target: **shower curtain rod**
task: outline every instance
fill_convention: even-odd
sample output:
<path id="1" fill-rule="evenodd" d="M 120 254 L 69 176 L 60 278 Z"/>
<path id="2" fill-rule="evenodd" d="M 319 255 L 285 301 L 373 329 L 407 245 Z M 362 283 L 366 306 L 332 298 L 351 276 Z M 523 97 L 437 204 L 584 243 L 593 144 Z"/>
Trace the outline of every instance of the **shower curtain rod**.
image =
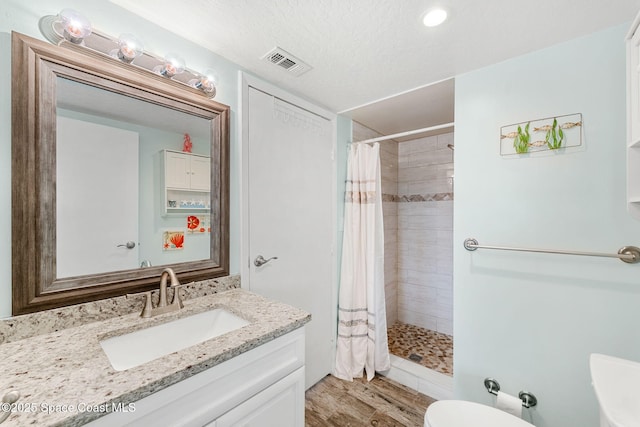
<path id="1" fill-rule="evenodd" d="M 377 142 L 392 139 L 416 134 L 430 131 L 437 130 L 454 126 L 454 121 L 449 123 L 444 124 L 408 131 L 394 134 L 381 137 L 378 137 L 360 141 L 353 142 L 353 144 Z"/>

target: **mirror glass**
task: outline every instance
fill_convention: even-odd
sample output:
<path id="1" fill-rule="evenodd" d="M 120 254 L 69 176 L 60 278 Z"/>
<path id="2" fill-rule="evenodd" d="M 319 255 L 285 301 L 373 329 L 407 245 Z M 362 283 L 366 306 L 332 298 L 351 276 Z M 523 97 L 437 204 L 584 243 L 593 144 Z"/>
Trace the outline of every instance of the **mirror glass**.
<path id="1" fill-rule="evenodd" d="M 57 76 L 56 89 L 56 164 L 57 254 L 56 277 L 61 278 L 208 259 L 210 255 L 210 192 L 208 188 L 192 189 L 190 183 L 176 184 L 167 181 L 166 174 L 186 174 L 193 179 L 199 170 L 171 170 L 173 166 L 189 165 L 191 160 L 210 163 L 211 120 Z M 192 154 L 182 153 L 186 138 Z M 209 179 L 207 175 L 202 177 L 208 186 Z"/>

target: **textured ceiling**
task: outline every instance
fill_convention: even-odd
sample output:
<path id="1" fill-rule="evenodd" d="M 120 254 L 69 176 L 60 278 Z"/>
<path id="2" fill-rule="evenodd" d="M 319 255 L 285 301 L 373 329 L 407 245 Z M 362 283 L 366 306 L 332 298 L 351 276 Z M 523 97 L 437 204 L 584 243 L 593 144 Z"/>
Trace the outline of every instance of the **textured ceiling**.
<path id="1" fill-rule="evenodd" d="M 297 93 L 335 112 L 350 110 L 355 114 L 357 107 L 464 73 L 497 62 L 615 25 L 631 21 L 640 7 L 639 0 L 485 0 L 182 0 L 110 0 L 115 3 L 216 53 L 287 90 Z M 276 45 L 312 66 L 312 70 L 299 77 L 292 76 L 280 68 L 260 59 Z M 421 24 L 422 14 L 436 5 L 444 6 L 449 12 L 449 18 L 441 27 L 427 28 Z"/>

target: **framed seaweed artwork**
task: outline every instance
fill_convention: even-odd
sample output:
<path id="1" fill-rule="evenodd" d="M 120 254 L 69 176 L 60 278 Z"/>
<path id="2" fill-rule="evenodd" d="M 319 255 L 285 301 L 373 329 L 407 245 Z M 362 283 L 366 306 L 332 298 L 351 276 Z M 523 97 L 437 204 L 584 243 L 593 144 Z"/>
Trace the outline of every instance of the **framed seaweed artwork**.
<path id="1" fill-rule="evenodd" d="M 582 132 L 583 122 L 581 113 L 572 114 L 528 121 L 500 127 L 500 154 L 504 156 L 513 155 L 520 155 L 544 151 L 553 151 L 571 147 L 576 147 L 582 145 Z"/>

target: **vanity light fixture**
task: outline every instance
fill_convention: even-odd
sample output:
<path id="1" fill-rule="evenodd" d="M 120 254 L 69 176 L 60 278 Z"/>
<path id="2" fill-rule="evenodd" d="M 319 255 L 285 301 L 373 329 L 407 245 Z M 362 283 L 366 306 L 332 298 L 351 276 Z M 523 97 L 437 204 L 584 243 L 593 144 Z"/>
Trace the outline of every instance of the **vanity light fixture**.
<path id="1" fill-rule="evenodd" d="M 39 28 L 44 37 L 53 44 L 63 47 L 80 46 L 97 53 L 117 59 L 123 63 L 166 77 L 174 82 L 200 90 L 202 94 L 210 98 L 214 98 L 216 94 L 216 84 L 217 80 L 214 73 L 210 70 L 200 73 L 187 68 L 184 60 L 178 54 L 168 54 L 163 58 L 152 53 L 144 51 L 142 42 L 135 36 L 131 34 L 123 34 L 117 39 L 92 28 L 89 20 L 78 12 L 72 9 L 64 9 L 57 15 L 48 15 L 41 18 L 39 22 Z"/>
<path id="2" fill-rule="evenodd" d="M 428 27 L 433 27 L 437 26 L 441 24 L 446 20 L 448 15 L 446 10 L 440 8 L 436 8 L 431 10 L 424 15 L 423 20 L 423 24 Z"/>
<path id="3" fill-rule="evenodd" d="M 144 50 L 142 42 L 132 34 L 121 34 L 118 40 L 118 48 L 116 52 L 116 56 L 122 61 L 126 63 L 131 63 L 135 58 L 141 56 Z"/>

